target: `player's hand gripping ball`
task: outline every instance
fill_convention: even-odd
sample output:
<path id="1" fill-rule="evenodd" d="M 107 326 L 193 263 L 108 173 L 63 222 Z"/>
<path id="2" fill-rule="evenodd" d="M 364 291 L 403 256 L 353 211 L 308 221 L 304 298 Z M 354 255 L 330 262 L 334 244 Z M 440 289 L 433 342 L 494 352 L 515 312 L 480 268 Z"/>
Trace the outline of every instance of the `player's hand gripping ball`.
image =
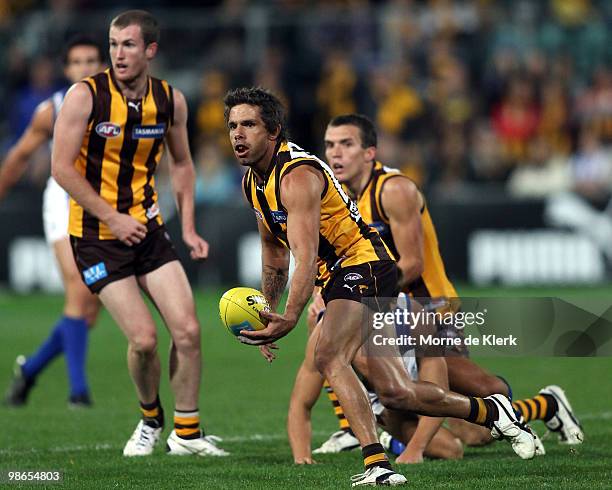
<path id="1" fill-rule="evenodd" d="M 237 287 L 226 291 L 220 299 L 219 308 L 221 321 L 229 331 L 229 332 L 238 337 L 241 330 L 260 330 L 265 328 L 265 324 L 260 319 L 259 312 L 263 311 L 270 312 L 271 310 L 270 306 L 264 295 L 259 291 L 255 289 L 246 287 Z"/>

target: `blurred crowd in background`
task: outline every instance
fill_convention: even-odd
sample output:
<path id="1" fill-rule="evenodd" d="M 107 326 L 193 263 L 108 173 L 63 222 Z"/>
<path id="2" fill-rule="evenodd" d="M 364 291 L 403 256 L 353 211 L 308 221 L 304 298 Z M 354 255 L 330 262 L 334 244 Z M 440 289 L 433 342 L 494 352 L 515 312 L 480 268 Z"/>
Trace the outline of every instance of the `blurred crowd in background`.
<path id="1" fill-rule="evenodd" d="M 107 27 L 112 16 L 126 8 L 143 7 L 158 15 L 162 28 L 161 46 L 153 73 L 186 92 L 190 107 L 190 139 L 199 175 L 197 199 L 203 202 L 237 201 L 241 172 L 232 156 L 223 117 L 223 95 L 231 86 L 260 85 L 273 90 L 289 107 L 291 140 L 322 157 L 322 139 L 327 121 L 334 115 L 358 111 L 371 117 L 379 129 L 379 159 L 388 165 L 401 168 L 424 188 L 454 192 L 488 182 L 516 196 L 545 196 L 565 190 L 576 190 L 596 206 L 606 206 L 612 191 L 612 2 L 604 0 L 487 1 L 413 0 L 368 1 L 364 0 L 188 1 L 106 1 L 103 8 L 94 0 L 0 0 L 0 101 L 0 156 L 21 135 L 36 105 L 63 84 L 59 54 L 65 39 L 78 32 L 89 32 L 106 45 Z M 42 186 L 48 174 L 48 152 L 44 150 L 31 166 L 25 184 Z"/>

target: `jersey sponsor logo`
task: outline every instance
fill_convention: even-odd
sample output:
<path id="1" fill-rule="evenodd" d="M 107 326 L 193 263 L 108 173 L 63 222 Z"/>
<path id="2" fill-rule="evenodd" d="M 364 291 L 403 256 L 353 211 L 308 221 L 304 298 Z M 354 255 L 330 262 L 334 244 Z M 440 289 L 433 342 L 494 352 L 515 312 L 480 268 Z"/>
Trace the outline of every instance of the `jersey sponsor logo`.
<path id="1" fill-rule="evenodd" d="M 159 208 L 158 206 L 155 202 L 153 205 L 149 207 L 146 211 L 146 216 L 148 219 L 152 219 L 158 215 L 159 213 Z"/>
<path id="2" fill-rule="evenodd" d="M 132 137 L 135 139 L 150 139 L 163 138 L 165 134 L 166 128 L 166 124 L 164 123 L 153 125 L 135 125 L 132 131 Z"/>
<path id="3" fill-rule="evenodd" d="M 261 212 L 257 209 L 253 208 L 253 210 L 255 214 L 257 219 L 261 221 L 263 221 L 263 216 Z"/>
<path id="4" fill-rule="evenodd" d="M 115 123 L 109 122 L 102 122 L 97 124 L 95 130 L 98 135 L 105 138 L 114 138 L 119 136 L 121 132 L 121 127 Z"/>
<path id="5" fill-rule="evenodd" d="M 344 279 L 346 281 L 356 281 L 364 278 L 363 277 L 363 276 L 357 273 L 352 272 L 354 273 L 345 274 Z"/>
<path id="6" fill-rule="evenodd" d="M 107 277 L 108 275 L 104 262 L 101 262 L 83 271 L 83 275 L 85 283 L 89 286 L 102 279 Z"/>
<path id="7" fill-rule="evenodd" d="M 127 106 L 133 108 L 136 112 L 140 112 L 140 101 L 136 102 L 128 101 Z"/>
<path id="8" fill-rule="evenodd" d="M 283 211 L 279 210 L 277 211 L 271 211 L 272 218 L 274 223 L 286 223 L 287 221 L 287 213 Z"/>
<path id="9" fill-rule="evenodd" d="M 343 284 L 343 288 L 344 287 L 350 290 L 352 294 L 354 292 L 353 289 L 358 285 L 355 285 L 351 286 L 347 284 Z"/>

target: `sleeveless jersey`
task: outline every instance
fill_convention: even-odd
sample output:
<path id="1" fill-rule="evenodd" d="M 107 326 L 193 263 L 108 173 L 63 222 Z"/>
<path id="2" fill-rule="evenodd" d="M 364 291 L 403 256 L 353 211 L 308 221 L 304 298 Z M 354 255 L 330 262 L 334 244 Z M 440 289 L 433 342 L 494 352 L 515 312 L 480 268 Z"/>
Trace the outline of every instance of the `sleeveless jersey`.
<path id="1" fill-rule="evenodd" d="M 103 199 L 120 212 L 128 214 L 145 225 L 150 231 L 160 226 L 162 222 L 157 203 L 154 174 L 163 152 L 163 142 L 169 128 L 172 124 L 174 106 L 171 86 L 166 81 L 149 77 L 145 98 L 137 100 L 130 100 L 123 96 L 110 69 L 82 81 L 92 93 L 93 106 L 79 155 L 75 163 L 76 168 Z M 70 235 L 82 238 L 96 240 L 116 239 L 109 228 L 71 199 L 69 229 Z"/>
<path id="2" fill-rule="evenodd" d="M 424 247 L 424 271 L 420 278 L 411 283 L 407 289 L 415 298 L 438 297 L 456 298 L 458 294 L 446 274 L 444 264 L 441 257 L 436 232 L 425 203 L 421 210 L 421 219 L 423 231 Z M 386 167 L 379 162 L 375 162 L 369 182 L 357 202 L 359 211 L 365 221 L 378 231 L 384 241 L 399 261 L 399 255 L 391 231 L 389 220 L 384 211 L 381 200 L 381 195 L 384 183 L 391 178 L 400 177 L 407 178 L 396 169 Z"/>
<path id="3" fill-rule="evenodd" d="M 243 180 L 245 194 L 257 217 L 274 236 L 289 249 L 289 243 L 287 237 L 287 211 L 281 200 L 280 190 L 282 177 L 300 165 L 309 165 L 321 172 L 325 183 L 321 199 L 321 215 L 319 233 L 318 266 L 317 285 L 324 286 L 332 273 L 337 269 L 379 260 L 394 260 L 391 253 L 375 230 L 367 226 L 359 214 L 356 204 L 351 201 L 334 176 L 332 171 L 324 162 L 290 142 L 285 141 L 280 143 L 274 158 L 269 167 L 263 182 L 258 182 L 253 169 L 248 169 Z"/>

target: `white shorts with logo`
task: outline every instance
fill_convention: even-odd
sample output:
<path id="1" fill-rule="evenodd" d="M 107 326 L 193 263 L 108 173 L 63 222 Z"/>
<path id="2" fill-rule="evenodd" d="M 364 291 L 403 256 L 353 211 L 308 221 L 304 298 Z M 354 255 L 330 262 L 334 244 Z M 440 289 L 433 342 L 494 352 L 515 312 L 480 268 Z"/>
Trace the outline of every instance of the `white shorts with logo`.
<path id="1" fill-rule="evenodd" d="M 50 245 L 60 240 L 68 237 L 69 209 L 69 196 L 63 188 L 51 176 L 47 182 L 43 195 L 43 222 L 46 241 Z"/>

